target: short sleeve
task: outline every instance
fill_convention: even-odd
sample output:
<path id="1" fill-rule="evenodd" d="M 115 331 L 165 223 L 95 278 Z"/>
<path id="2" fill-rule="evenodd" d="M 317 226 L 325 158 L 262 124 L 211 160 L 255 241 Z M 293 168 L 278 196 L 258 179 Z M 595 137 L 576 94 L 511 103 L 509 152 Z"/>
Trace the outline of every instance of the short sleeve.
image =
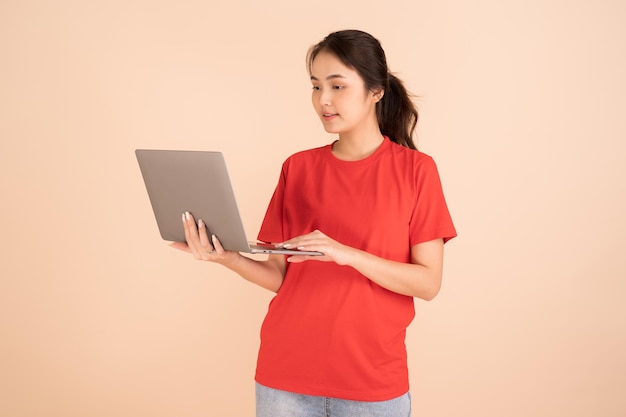
<path id="1" fill-rule="evenodd" d="M 413 210 L 410 222 L 410 246 L 417 244 L 441 238 L 446 242 L 457 235 L 445 200 L 439 175 L 435 162 L 430 156 L 425 156 L 418 164 L 415 174 L 416 186 L 415 204 Z"/>
<path id="2" fill-rule="evenodd" d="M 268 206 L 267 210 L 258 235 L 258 240 L 263 242 L 272 243 L 281 242 L 285 240 L 283 230 L 284 198 L 286 179 L 286 165 L 283 164 L 279 180 Z"/>

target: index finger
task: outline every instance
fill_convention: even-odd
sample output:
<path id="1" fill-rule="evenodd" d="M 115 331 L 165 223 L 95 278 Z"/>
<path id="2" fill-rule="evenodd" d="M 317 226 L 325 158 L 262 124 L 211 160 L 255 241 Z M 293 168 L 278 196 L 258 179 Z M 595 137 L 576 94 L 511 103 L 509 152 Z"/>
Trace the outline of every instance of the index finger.
<path id="1" fill-rule="evenodd" d="M 199 247 L 200 249 L 200 240 L 197 227 L 195 221 L 192 216 L 188 211 L 183 214 L 183 221 L 186 241 L 188 246 L 196 259 L 200 259 L 198 258 L 201 257 Z"/>

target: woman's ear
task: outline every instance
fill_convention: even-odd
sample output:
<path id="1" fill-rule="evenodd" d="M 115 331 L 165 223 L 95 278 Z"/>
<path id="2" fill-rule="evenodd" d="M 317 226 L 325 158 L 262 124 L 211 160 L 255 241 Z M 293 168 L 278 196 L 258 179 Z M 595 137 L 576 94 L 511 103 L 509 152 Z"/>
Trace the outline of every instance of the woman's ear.
<path id="1" fill-rule="evenodd" d="M 384 90 L 382 89 L 373 91 L 373 98 L 375 103 L 379 102 L 383 98 L 384 94 Z"/>

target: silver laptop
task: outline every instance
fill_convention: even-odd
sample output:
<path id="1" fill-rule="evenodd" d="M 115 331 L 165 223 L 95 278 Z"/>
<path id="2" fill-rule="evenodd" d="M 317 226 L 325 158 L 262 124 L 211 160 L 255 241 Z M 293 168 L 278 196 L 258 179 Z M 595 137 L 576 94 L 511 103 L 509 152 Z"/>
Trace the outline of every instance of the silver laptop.
<path id="1" fill-rule="evenodd" d="M 181 216 L 184 212 L 189 211 L 197 221 L 201 219 L 205 222 L 209 235 L 215 234 L 226 250 L 250 253 L 323 255 L 319 252 L 279 248 L 271 244 L 259 243 L 250 243 L 247 239 L 238 209 L 222 152 L 139 149 L 138 149 L 135 152 L 161 236 L 164 240 L 186 242 Z"/>

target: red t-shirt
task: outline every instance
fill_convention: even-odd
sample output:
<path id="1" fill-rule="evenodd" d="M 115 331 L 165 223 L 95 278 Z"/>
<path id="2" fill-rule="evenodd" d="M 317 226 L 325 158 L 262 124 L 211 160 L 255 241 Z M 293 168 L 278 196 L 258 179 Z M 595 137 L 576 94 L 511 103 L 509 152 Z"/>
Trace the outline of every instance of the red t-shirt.
<path id="1" fill-rule="evenodd" d="M 414 317 L 413 298 L 395 293 L 381 287 L 352 268 L 330 262 L 309 261 L 288 265 L 282 286 L 271 302 L 261 330 L 261 344 L 257 363 L 256 382 L 269 387 L 304 394 L 363 401 L 385 401 L 408 392 L 408 374 L 405 341 L 406 329 Z M 430 156 L 398 145 L 386 138 L 383 143 L 370 157 L 357 161 L 342 161 L 333 156 L 330 145 L 294 154 L 284 162 L 280 178 L 270 203 L 258 237 L 261 241 L 280 242 L 318 229 L 339 242 L 387 259 L 410 263 L 410 249 L 415 244 L 441 238 L 446 241 L 457 235 L 446 205 L 436 165 Z"/>

